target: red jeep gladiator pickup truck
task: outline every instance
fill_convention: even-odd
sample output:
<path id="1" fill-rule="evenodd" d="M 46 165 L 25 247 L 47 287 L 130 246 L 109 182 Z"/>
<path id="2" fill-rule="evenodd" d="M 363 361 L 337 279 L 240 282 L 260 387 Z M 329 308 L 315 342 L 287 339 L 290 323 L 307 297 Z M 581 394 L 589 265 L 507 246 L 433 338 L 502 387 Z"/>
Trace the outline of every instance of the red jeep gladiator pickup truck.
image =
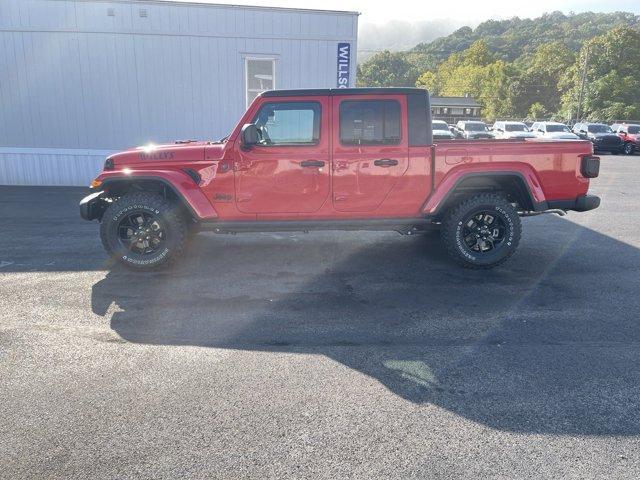
<path id="1" fill-rule="evenodd" d="M 164 265 L 182 255 L 188 235 L 204 228 L 218 233 L 327 230 L 391 230 L 410 235 L 437 226 L 449 255 L 465 266 L 486 269 L 502 263 L 515 252 L 521 236 L 521 217 L 552 211 L 587 211 L 598 207 L 600 198 L 588 194 L 589 179 L 598 176 L 599 164 L 588 141 L 502 140 L 443 140 L 433 144 L 429 98 L 426 90 L 410 88 L 367 88 L 266 91 L 256 98 L 227 139 L 216 142 L 187 142 L 138 148 L 109 156 L 100 175 L 92 182 L 93 192 L 79 203 L 82 218 L 100 221 L 100 236 L 106 251 L 131 268 L 145 269 Z"/>

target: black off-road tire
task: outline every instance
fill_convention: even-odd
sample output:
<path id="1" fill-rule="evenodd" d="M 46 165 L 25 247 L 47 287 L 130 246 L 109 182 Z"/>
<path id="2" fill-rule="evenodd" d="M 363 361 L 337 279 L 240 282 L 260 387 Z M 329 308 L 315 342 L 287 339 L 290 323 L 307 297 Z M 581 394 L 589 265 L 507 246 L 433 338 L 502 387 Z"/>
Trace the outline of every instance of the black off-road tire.
<path id="1" fill-rule="evenodd" d="M 184 213 L 180 205 L 165 199 L 160 195 L 150 192 L 132 192 L 124 195 L 108 207 L 102 218 L 100 228 L 100 237 L 105 250 L 113 257 L 128 268 L 139 270 L 151 270 L 166 266 L 182 256 L 187 240 L 189 230 L 186 222 Z M 164 236 L 162 246 L 157 251 L 149 253 L 136 253 L 129 250 L 120 240 L 118 231 L 120 223 L 124 216 L 131 215 L 137 213 L 141 213 L 156 219 L 163 229 Z"/>
<path id="2" fill-rule="evenodd" d="M 441 226 L 441 238 L 447 251 L 452 258 L 465 267 L 475 269 L 487 269 L 495 267 L 505 262 L 517 249 L 521 236 L 521 222 L 516 209 L 508 202 L 504 196 L 498 193 L 481 193 L 466 199 L 451 208 L 446 214 Z M 487 212 L 496 217 L 504 226 L 503 241 L 490 251 L 482 252 L 475 252 L 467 244 L 463 235 L 466 223 L 482 212 Z"/>

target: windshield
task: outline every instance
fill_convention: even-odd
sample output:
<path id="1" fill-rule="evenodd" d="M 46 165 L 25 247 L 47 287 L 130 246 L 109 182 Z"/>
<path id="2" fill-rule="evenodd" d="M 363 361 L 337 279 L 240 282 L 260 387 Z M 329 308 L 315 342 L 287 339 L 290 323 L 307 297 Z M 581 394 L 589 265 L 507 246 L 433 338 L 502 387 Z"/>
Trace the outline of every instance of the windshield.
<path id="1" fill-rule="evenodd" d="M 487 129 L 485 124 L 480 122 L 476 122 L 472 123 L 466 123 L 463 128 L 467 131 L 486 131 Z"/>
<path id="2" fill-rule="evenodd" d="M 528 131 L 525 124 L 506 124 L 505 127 L 505 131 L 510 132 L 524 132 Z"/>
<path id="3" fill-rule="evenodd" d="M 567 126 L 563 125 L 546 125 L 546 131 L 549 132 L 560 132 L 571 133 L 570 129 Z"/>
<path id="4" fill-rule="evenodd" d="M 600 124 L 596 124 L 594 125 L 589 125 L 588 128 L 588 132 L 591 133 L 613 133 L 610 127 L 606 125 Z"/>
<path id="5" fill-rule="evenodd" d="M 628 133 L 632 134 L 636 134 L 640 133 L 640 126 L 629 126 L 628 129 Z"/>
<path id="6" fill-rule="evenodd" d="M 445 122 L 433 122 L 432 125 L 433 130 L 444 130 L 449 131 L 448 126 Z"/>

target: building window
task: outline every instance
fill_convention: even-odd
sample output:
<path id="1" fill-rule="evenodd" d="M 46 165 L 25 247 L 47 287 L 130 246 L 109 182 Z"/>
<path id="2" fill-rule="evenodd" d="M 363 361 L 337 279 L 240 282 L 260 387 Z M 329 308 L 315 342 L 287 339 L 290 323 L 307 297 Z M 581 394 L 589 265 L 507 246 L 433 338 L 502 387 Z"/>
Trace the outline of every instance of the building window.
<path id="1" fill-rule="evenodd" d="M 267 90 L 271 90 L 275 89 L 275 59 L 271 58 L 245 58 L 246 92 L 246 103 L 247 108 L 255 98 L 261 93 Z"/>
<path id="2" fill-rule="evenodd" d="M 389 100 L 382 101 L 343 101 L 340 105 L 340 139 L 342 144 L 355 145 L 380 145 L 399 144 L 401 136 L 400 105 L 397 101 Z"/>
<path id="3" fill-rule="evenodd" d="M 320 136 L 321 105 L 317 102 L 275 102 L 263 104 L 252 121 L 259 129 L 261 145 L 305 145 L 318 143 Z"/>

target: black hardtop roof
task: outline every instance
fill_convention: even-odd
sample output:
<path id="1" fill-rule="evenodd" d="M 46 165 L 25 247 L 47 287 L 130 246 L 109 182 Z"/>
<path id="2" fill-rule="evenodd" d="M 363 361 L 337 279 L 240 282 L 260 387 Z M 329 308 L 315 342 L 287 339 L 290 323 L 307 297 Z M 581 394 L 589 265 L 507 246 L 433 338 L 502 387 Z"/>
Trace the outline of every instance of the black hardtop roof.
<path id="1" fill-rule="evenodd" d="M 261 97 L 308 96 L 328 96 L 351 95 L 369 95 L 402 94 L 408 95 L 409 94 L 427 95 L 427 90 L 418 88 L 404 87 L 400 88 L 392 87 L 384 88 L 340 88 L 318 89 L 300 89 L 278 90 L 269 90 L 262 93 Z"/>

